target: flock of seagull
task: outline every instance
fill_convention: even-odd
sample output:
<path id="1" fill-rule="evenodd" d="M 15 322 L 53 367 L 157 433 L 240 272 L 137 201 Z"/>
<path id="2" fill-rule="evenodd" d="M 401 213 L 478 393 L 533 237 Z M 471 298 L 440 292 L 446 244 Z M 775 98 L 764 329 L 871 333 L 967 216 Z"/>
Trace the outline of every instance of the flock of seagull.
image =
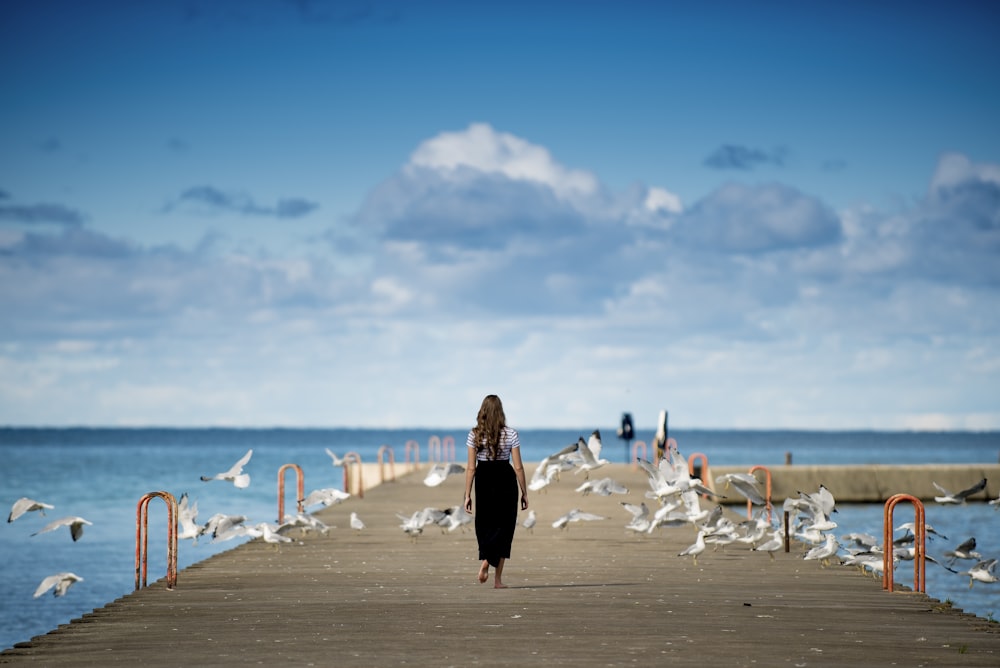
<path id="1" fill-rule="evenodd" d="M 208 537 L 214 543 L 242 537 L 259 538 L 268 543 L 276 544 L 293 542 L 292 538 L 284 534 L 290 529 L 296 528 L 306 531 L 314 530 L 325 534 L 331 528 L 305 510 L 312 507 L 334 505 L 350 498 L 350 494 L 335 488 L 315 489 L 298 501 L 303 510 L 293 515 L 285 515 L 280 525 L 267 522 L 248 524 L 248 518 L 243 515 L 216 513 L 203 523 L 197 522 L 198 510 L 197 501 L 191 502 L 187 493 L 183 493 L 177 503 L 178 540 L 187 539 L 196 544 L 199 538 Z M 251 448 L 230 468 L 214 475 L 200 476 L 203 482 L 220 481 L 232 483 L 235 488 L 244 489 L 250 485 L 250 475 L 243 471 L 254 453 Z M 52 574 L 43 578 L 32 596 L 38 598 L 51 590 L 56 597 L 64 596 L 75 583 L 85 581 L 80 575 L 67 571 Z M 62 527 L 67 527 L 74 543 L 82 538 L 85 526 L 93 526 L 92 522 L 80 516 L 67 516 L 50 522 L 30 535 L 34 536 L 55 531 Z M 7 520 L 9 524 L 32 512 L 45 517 L 45 510 L 54 510 L 54 505 L 21 496 L 13 503 Z M 356 513 L 351 513 L 350 524 L 353 529 L 360 530 L 366 527 Z M 334 466 L 343 465 L 343 460 L 327 449 Z"/>
<path id="2" fill-rule="evenodd" d="M 678 451 L 673 441 L 657 465 L 640 458 L 637 463 L 646 474 L 649 486 L 641 503 L 620 502 L 629 519 L 624 529 L 640 534 L 651 534 L 661 528 L 693 526 L 696 532 L 695 542 L 680 551 L 677 556 L 691 558 L 693 562 L 708 549 L 718 549 L 730 543 L 743 543 L 756 552 L 767 552 L 771 558 L 785 546 L 785 528 L 768 519 L 767 500 L 758 480 L 751 473 L 730 473 L 716 477 L 714 488 L 691 476 L 687 462 Z M 852 564 L 879 577 L 883 574 L 884 553 L 879 539 L 868 534 L 852 533 L 836 537 L 837 523 L 831 519 L 836 510 L 836 501 L 831 491 L 821 484 L 816 492 L 801 492 L 783 502 L 783 510 L 788 512 L 789 536 L 803 545 L 803 559 L 818 561 L 824 567 L 835 561 L 840 564 Z M 543 459 L 530 478 L 529 489 L 540 492 L 567 471 L 586 474 L 588 479 L 575 489 L 582 494 L 628 494 L 626 487 L 610 478 L 591 480 L 589 474 L 609 462 L 601 457 L 601 434 L 596 429 L 586 441 L 581 436 L 578 441 Z M 952 572 L 969 577 L 969 584 L 998 582 L 997 558 L 986 558 L 975 550 L 977 541 L 972 537 L 945 553 L 943 562 L 925 553 L 925 559 Z M 726 497 L 715 489 L 737 494 L 758 508 L 748 520 L 735 522 L 724 516 L 721 504 L 708 509 L 701 506 L 701 499 L 720 499 Z M 893 535 L 904 532 L 892 542 L 892 568 L 900 562 L 915 559 L 915 529 L 912 522 L 895 526 Z M 976 484 L 954 493 L 933 482 L 939 494 L 933 498 L 939 504 L 965 504 L 969 497 L 986 489 L 987 480 L 983 479 Z M 554 521 L 552 527 L 563 529 L 573 522 L 607 518 L 574 508 Z M 538 521 L 532 510 L 522 524 L 531 532 Z M 962 572 L 952 567 L 960 560 L 972 561 L 972 565 Z M 1000 509 L 999 497 L 988 502 L 996 509 Z M 934 533 L 933 527 L 925 524 L 925 532 Z"/>
<path id="3" fill-rule="evenodd" d="M 640 458 L 636 463 L 645 472 L 649 487 L 639 503 L 620 501 L 628 520 L 623 528 L 636 534 L 650 535 L 663 528 L 694 527 L 696 541 L 679 552 L 677 557 L 690 557 L 695 565 L 700 554 L 733 543 L 747 544 L 753 552 L 765 552 L 774 560 L 774 552 L 784 549 L 786 529 L 772 521 L 759 481 L 750 473 L 732 473 L 719 476 L 714 480 L 721 493 L 690 474 L 687 462 L 671 440 L 663 457 L 655 464 Z M 832 562 L 854 565 L 877 576 L 882 576 L 884 556 L 880 540 L 871 534 L 853 533 L 835 537 L 836 522 L 831 519 L 837 508 L 833 494 L 821 484 L 817 492 L 800 492 L 782 503 L 789 519 L 788 535 L 804 545 L 803 559 L 819 561 L 824 567 Z M 261 522 L 249 525 L 247 516 L 216 513 L 203 523 L 197 523 L 198 507 L 185 492 L 178 501 L 178 538 L 196 542 L 205 536 L 215 543 L 241 537 L 259 538 L 273 544 L 294 542 L 285 532 L 293 528 L 326 534 L 331 528 L 306 510 L 317 506 L 328 507 L 345 501 L 352 495 L 335 488 L 315 489 L 298 502 L 303 511 L 285 516 L 280 524 Z M 541 460 L 527 484 L 530 491 L 539 492 L 559 479 L 563 473 L 584 474 L 583 482 L 574 489 L 584 497 L 591 494 L 602 496 L 630 494 L 628 488 L 609 477 L 593 479 L 589 475 L 610 462 L 601 457 L 601 433 L 596 429 L 586 441 L 583 437 Z M 969 583 L 997 583 L 997 558 L 986 558 L 977 551 L 974 536 L 945 552 L 941 561 L 926 554 L 926 559 L 954 573 L 969 576 Z M 431 525 L 444 532 L 465 531 L 475 518 L 459 505 L 441 509 L 427 506 L 410 514 L 396 513 L 402 531 L 414 541 Z M 722 505 L 702 509 L 701 499 L 720 499 L 731 490 L 758 508 L 749 519 L 736 522 L 724 516 Z M 51 590 L 58 598 L 83 579 L 70 571 L 46 576 L 33 594 L 36 599 Z M 228 482 L 241 489 L 250 485 L 250 476 L 243 471 L 254 453 L 251 448 L 231 468 L 200 480 Z M 914 559 L 915 529 L 912 522 L 893 528 L 904 535 L 892 542 L 892 563 Z M 68 528 L 73 541 L 79 541 L 90 521 L 78 516 L 68 516 L 50 522 L 31 536 Z M 937 504 L 962 504 L 986 487 L 986 480 L 954 493 L 935 483 Z M 429 487 L 441 486 L 449 476 L 464 473 L 465 467 L 456 463 L 433 463 L 422 483 Z M 31 512 L 43 515 L 55 506 L 24 497 L 14 502 L 8 518 L 9 523 Z M 578 508 L 570 509 L 550 523 L 553 529 L 565 530 L 571 523 L 610 519 Z M 539 518 L 532 508 L 521 524 L 526 531 L 533 532 Z M 361 532 L 367 526 L 355 511 L 350 514 L 350 529 Z M 343 466 L 345 461 L 327 448 L 333 466 Z M 965 572 L 952 567 L 959 561 L 973 562 Z M 937 534 L 931 525 L 924 525 L 927 534 Z M 1000 498 L 988 502 L 1000 510 Z"/>

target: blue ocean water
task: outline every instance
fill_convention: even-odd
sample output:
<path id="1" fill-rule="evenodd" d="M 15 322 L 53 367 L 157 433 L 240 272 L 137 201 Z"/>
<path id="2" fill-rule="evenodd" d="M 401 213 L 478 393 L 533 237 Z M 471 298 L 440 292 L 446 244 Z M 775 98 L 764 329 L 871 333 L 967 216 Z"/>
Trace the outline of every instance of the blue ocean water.
<path id="1" fill-rule="evenodd" d="M 216 512 L 246 514 L 252 523 L 277 520 L 277 470 L 286 463 L 297 463 L 305 473 L 305 490 L 343 486 L 343 469 L 333 467 L 326 448 L 340 455 L 356 451 L 364 462 L 376 462 L 379 449 L 387 445 L 399 467 L 412 456 L 428 462 L 430 442 L 443 444 L 435 454 L 448 460 L 452 442 L 461 461 L 467 429 L 58 429 L 0 428 L 0 505 L 6 513 L 17 498 L 25 496 L 56 506 L 44 518 L 32 512 L 0 529 L 0 649 L 44 633 L 134 590 L 136 503 L 146 493 L 165 489 L 178 497 L 185 492 L 198 503 L 200 523 Z M 712 466 L 776 466 L 789 457 L 799 465 L 876 464 L 995 463 L 1000 455 L 1000 432 L 969 433 L 835 432 L 670 430 L 684 456 L 703 452 Z M 935 557 L 973 535 L 983 556 L 1000 558 L 1000 514 L 983 502 L 960 507 L 928 506 L 927 522 L 949 538 L 930 541 L 927 551 Z M 968 586 L 968 579 L 927 564 L 927 592 L 984 618 L 1000 614 L 1000 584 Z M 524 461 L 535 462 L 588 434 L 588 430 L 538 429 L 520 431 Z M 841 506 L 837 518 L 840 533 L 861 531 L 881 536 L 882 505 Z M 165 532 L 155 529 L 156 521 L 166 522 L 162 503 L 156 499 L 150 505 L 149 582 L 166 574 Z M 227 469 L 251 447 L 255 452 L 246 469 L 253 478 L 249 488 L 240 490 L 225 482 L 203 483 L 198 477 Z M 180 569 L 238 545 L 241 540 L 213 544 L 204 538 L 196 544 L 181 540 L 177 561 Z M 69 570 L 85 578 L 62 597 L 31 595 L 46 575 Z M 93 522 L 74 544 L 67 529 L 31 536 L 49 521 L 70 515 L 81 516 Z M 615 437 L 615 427 L 602 428 L 605 458 L 619 462 L 630 461 L 631 449 Z M 912 586 L 912 572 L 905 564 L 897 570 L 896 582 Z M 287 475 L 289 506 L 293 506 L 294 475 Z M 636 437 L 650 444 L 654 435 L 638 429 Z M 959 571 L 972 565 L 962 561 Z"/>

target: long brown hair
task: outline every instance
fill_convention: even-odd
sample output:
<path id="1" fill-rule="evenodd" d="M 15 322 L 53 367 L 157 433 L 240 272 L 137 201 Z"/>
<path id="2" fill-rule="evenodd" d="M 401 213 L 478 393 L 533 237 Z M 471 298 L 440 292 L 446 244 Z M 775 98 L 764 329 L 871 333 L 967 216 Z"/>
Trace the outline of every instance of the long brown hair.
<path id="1" fill-rule="evenodd" d="M 500 449 L 500 438 L 506 424 L 506 420 L 500 397 L 492 394 L 485 397 L 478 412 L 477 423 L 473 430 L 473 437 L 478 453 L 486 449 L 490 459 L 494 459 L 498 456 Z"/>

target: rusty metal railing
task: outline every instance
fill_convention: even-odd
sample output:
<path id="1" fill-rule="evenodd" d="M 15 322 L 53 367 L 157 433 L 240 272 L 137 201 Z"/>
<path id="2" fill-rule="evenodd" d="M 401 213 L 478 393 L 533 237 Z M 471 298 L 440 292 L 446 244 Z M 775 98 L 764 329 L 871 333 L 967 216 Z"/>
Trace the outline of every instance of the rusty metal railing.
<path id="1" fill-rule="evenodd" d="M 152 499 L 158 497 L 163 499 L 167 505 L 167 518 L 168 522 L 167 535 L 167 589 L 172 590 L 176 585 L 177 578 L 178 514 L 178 505 L 174 496 L 168 492 L 162 491 L 149 492 L 141 497 L 137 505 L 136 534 L 135 590 L 147 585 L 148 505 Z"/>
<path id="2" fill-rule="evenodd" d="M 763 470 L 765 473 L 765 507 L 767 511 L 767 517 L 769 525 L 772 518 L 772 476 L 770 470 L 766 466 L 760 465 L 753 465 L 748 472 L 753 476 L 757 470 Z M 747 515 L 748 519 L 752 519 L 752 503 L 748 498 L 747 503 Z"/>
<path id="3" fill-rule="evenodd" d="M 388 453 L 390 475 L 389 480 L 394 482 L 395 478 L 395 468 L 394 453 L 392 449 L 389 445 L 382 445 L 379 449 L 377 454 L 380 474 L 380 482 L 382 483 L 386 482 L 385 469 L 384 453 Z"/>
<path id="4" fill-rule="evenodd" d="M 353 493 L 351 483 L 352 477 L 350 471 L 356 463 L 357 469 L 357 491 L 356 495 L 359 499 L 364 497 L 364 491 L 363 468 L 361 457 L 359 453 L 353 451 L 345 454 L 343 458 L 344 478 L 344 491 L 348 493 Z"/>
<path id="5" fill-rule="evenodd" d="M 303 513 L 304 487 L 304 474 L 302 469 L 299 465 L 292 463 L 286 463 L 279 468 L 277 476 L 277 508 L 278 514 L 277 523 L 280 525 L 284 520 L 284 510 L 285 494 L 284 489 L 286 473 L 287 469 L 292 469 L 296 472 L 297 490 L 296 500 L 298 513 Z"/>
<path id="6" fill-rule="evenodd" d="M 419 467 L 420 461 L 420 450 L 419 443 L 414 440 L 408 440 L 405 445 L 405 461 L 411 471 L 415 467 Z M 413 453 L 413 460 L 411 465 L 411 450 Z"/>
<path id="7" fill-rule="evenodd" d="M 926 542 L 926 534 L 924 504 L 916 497 L 908 494 L 894 494 L 884 503 L 883 532 L 883 573 L 882 586 L 883 590 L 894 591 L 893 514 L 895 506 L 900 502 L 907 501 L 911 503 L 914 509 L 915 518 L 914 525 L 914 591 L 926 593 L 925 568 Z"/>
<path id="8" fill-rule="evenodd" d="M 631 449 L 631 455 L 632 469 L 637 470 L 639 466 L 638 463 L 638 454 L 641 449 L 642 455 L 642 459 L 648 460 L 647 453 L 647 444 L 643 441 L 640 440 L 633 443 Z"/>

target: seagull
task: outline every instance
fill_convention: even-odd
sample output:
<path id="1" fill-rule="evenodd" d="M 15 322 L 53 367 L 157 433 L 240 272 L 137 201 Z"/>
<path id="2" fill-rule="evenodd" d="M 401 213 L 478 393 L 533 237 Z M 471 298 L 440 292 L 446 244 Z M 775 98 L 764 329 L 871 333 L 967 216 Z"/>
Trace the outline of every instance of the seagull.
<path id="1" fill-rule="evenodd" d="M 474 516 L 466 511 L 463 505 L 455 505 L 444 511 L 444 516 L 438 522 L 439 525 L 447 529 L 448 533 L 460 528 L 464 532 L 466 526 L 474 521 Z"/>
<path id="2" fill-rule="evenodd" d="M 646 495 L 649 498 L 657 498 L 662 502 L 668 497 L 676 495 L 684 496 L 685 492 L 693 491 L 697 494 L 726 498 L 705 486 L 700 478 L 691 478 L 685 464 L 683 471 L 670 460 L 664 457 L 657 467 L 642 458 L 637 458 L 637 463 L 646 473 L 651 489 Z"/>
<path id="3" fill-rule="evenodd" d="M 202 534 L 211 534 L 213 543 L 226 541 L 238 537 L 247 535 L 247 529 L 244 525 L 248 517 L 241 515 L 227 515 L 218 513 L 209 518 L 202 530 Z"/>
<path id="4" fill-rule="evenodd" d="M 553 528 L 565 529 L 570 522 L 605 520 L 605 517 L 591 513 L 583 512 L 578 509 L 572 509 L 552 523 Z"/>
<path id="5" fill-rule="evenodd" d="M 609 477 L 596 480 L 587 480 L 574 491 L 580 492 L 585 496 L 591 492 L 600 496 L 609 496 L 612 494 L 628 494 L 628 490 L 625 486 Z"/>
<path id="6" fill-rule="evenodd" d="M 465 472 L 465 467 L 457 463 L 435 463 L 428 472 L 423 482 L 427 487 L 435 487 L 441 485 L 449 475 L 463 473 Z"/>
<path id="7" fill-rule="evenodd" d="M 54 509 L 53 505 L 48 504 L 36 501 L 26 497 L 20 497 L 12 506 L 8 519 L 8 523 L 12 522 L 27 512 L 38 511 L 43 517 L 45 514 L 44 509 Z"/>
<path id="8" fill-rule="evenodd" d="M 566 468 L 572 466 L 568 464 L 570 457 L 575 454 L 578 448 L 578 443 L 574 442 L 555 453 L 545 457 L 536 468 L 528 485 L 530 491 L 539 491 L 558 478 L 560 472 Z"/>
<path id="9" fill-rule="evenodd" d="M 350 524 L 351 528 L 357 531 L 360 531 L 366 528 L 365 524 L 359 517 L 356 512 L 352 511 L 350 515 Z"/>
<path id="10" fill-rule="evenodd" d="M 314 516 L 306 513 L 298 513 L 294 516 L 286 514 L 283 518 L 278 530 L 282 531 L 293 528 L 298 528 L 307 531 L 316 530 L 325 535 L 329 532 L 330 527 Z"/>
<path id="11" fill-rule="evenodd" d="M 423 527 L 431 524 L 435 524 L 444 517 L 445 512 L 432 507 L 427 507 L 423 509 L 416 511 L 410 516 L 406 516 L 399 513 L 396 514 L 401 521 L 400 528 L 414 540 L 422 533 Z"/>
<path id="12" fill-rule="evenodd" d="M 303 508 L 305 508 L 321 504 L 325 507 L 338 504 L 352 496 L 350 494 L 335 488 L 324 488 L 311 491 L 306 497 L 300 500 L 302 504 Z"/>
<path id="13" fill-rule="evenodd" d="M 530 509 L 527 516 L 523 522 L 522 521 L 522 526 L 528 531 L 533 533 L 533 529 L 537 522 L 537 517 L 534 509 Z"/>
<path id="14" fill-rule="evenodd" d="M 894 532 L 905 531 L 910 535 L 910 540 L 913 540 L 913 536 L 915 535 L 915 522 L 907 522 L 895 527 Z M 936 535 L 946 540 L 948 537 L 935 530 L 935 528 L 925 522 L 923 526 L 926 533 Z"/>
<path id="15" fill-rule="evenodd" d="M 976 484 L 966 489 L 956 493 L 952 493 L 933 481 L 932 484 L 942 495 L 933 497 L 935 501 L 942 504 L 965 504 L 968 497 L 977 493 L 985 489 L 987 483 L 987 479 L 983 478 Z"/>
<path id="16" fill-rule="evenodd" d="M 72 539 L 75 543 L 83 534 L 83 525 L 92 525 L 93 523 L 81 517 L 69 516 L 51 522 L 38 531 L 32 534 L 32 536 L 56 530 L 60 527 L 65 526 L 69 527 Z"/>
<path id="17" fill-rule="evenodd" d="M 345 459 L 338 456 L 327 447 L 325 450 L 330 457 L 332 461 L 332 466 L 336 467 L 345 465 Z"/>
<path id="18" fill-rule="evenodd" d="M 950 566 L 958 559 L 969 560 L 982 560 L 982 555 L 975 551 L 977 545 L 975 537 L 971 537 L 959 545 L 953 550 L 944 552 L 944 556 L 948 558 Z"/>
<path id="19" fill-rule="evenodd" d="M 643 502 L 639 505 L 632 504 L 627 502 L 620 502 L 623 508 L 631 515 L 631 519 L 625 527 L 628 530 L 632 530 L 638 532 L 648 532 L 650 525 L 650 512 L 648 506 Z"/>
<path id="20" fill-rule="evenodd" d="M 55 588 L 53 594 L 57 597 L 62 597 L 75 582 L 83 581 L 83 578 L 71 572 L 64 572 L 50 575 L 43 579 L 33 594 L 33 598 L 38 598 L 50 589 Z"/>
<path id="21" fill-rule="evenodd" d="M 852 532 L 841 536 L 841 540 L 845 542 L 841 545 L 850 552 L 858 553 L 871 551 L 875 547 L 880 545 L 880 539 L 871 534 L 860 532 Z"/>
<path id="22" fill-rule="evenodd" d="M 825 538 L 825 542 L 810 549 L 803 558 L 805 560 L 819 560 L 824 568 L 829 565 L 831 558 L 835 556 L 841 547 L 833 534 L 827 534 Z"/>
<path id="23" fill-rule="evenodd" d="M 279 528 L 272 525 L 266 522 L 261 522 L 254 526 L 252 532 L 248 534 L 262 538 L 265 543 L 275 544 L 293 542 L 292 538 L 283 535 L 279 533 Z"/>
<path id="24" fill-rule="evenodd" d="M 203 528 L 195 522 L 198 514 L 197 501 L 192 504 L 189 501 L 187 492 L 182 494 L 178 504 L 178 519 L 179 531 L 177 535 L 178 539 L 193 539 L 194 541 L 202 534 Z"/>
<path id="25" fill-rule="evenodd" d="M 248 463 L 253 453 L 251 448 L 242 458 L 227 471 L 211 476 L 201 476 L 201 480 L 206 482 L 214 480 L 221 480 L 233 482 L 234 486 L 241 489 L 249 486 L 250 482 L 250 476 L 242 472 L 243 467 Z"/>
<path id="26" fill-rule="evenodd" d="M 748 499 L 753 505 L 765 505 L 766 502 L 762 493 L 759 488 L 759 483 L 753 475 L 748 473 L 731 473 L 717 476 L 715 482 L 718 484 L 725 484 L 724 489 L 734 488 L 741 495 Z"/>
<path id="27" fill-rule="evenodd" d="M 756 546 L 751 548 L 754 551 L 759 551 L 766 552 L 773 561 L 775 552 L 783 548 L 784 544 L 783 532 L 780 528 L 773 531 L 769 540 L 763 542 Z"/>
<path id="28" fill-rule="evenodd" d="M 997 558 L 984 561 L 980 561 L 968 571 L 959 574 L 970 576 L 970 582 L 969 586 L 970 590 L 976 580 L 984 583 L 993 583 L 999 581 L 995 573 L 997 562 Z"/>
<path id="29" fill-rule="evenodd" d="M 705 530 L 699 530 L 697 534 L 696 541 L 695 543 L 687 547 L 677 554 L 680 556 L 692 556 L 693 565 L 697 566 L 697 556 L 705 551 L 706 547 L 705 536 Z"/>
<path id="30" fill-rule="evenodd" d="M 589 443 L 584 441 L 581 436 L 578 440 L 577 452 L 582 456 L 583 462 L 577 469 L 576 473 L 583 471 L 589 476 L 589 472 L 603 466 L 609 462 L 609 460 L 600 458 L 601 444 L 599 431 L 595 430 L 591 435 Z"/>

